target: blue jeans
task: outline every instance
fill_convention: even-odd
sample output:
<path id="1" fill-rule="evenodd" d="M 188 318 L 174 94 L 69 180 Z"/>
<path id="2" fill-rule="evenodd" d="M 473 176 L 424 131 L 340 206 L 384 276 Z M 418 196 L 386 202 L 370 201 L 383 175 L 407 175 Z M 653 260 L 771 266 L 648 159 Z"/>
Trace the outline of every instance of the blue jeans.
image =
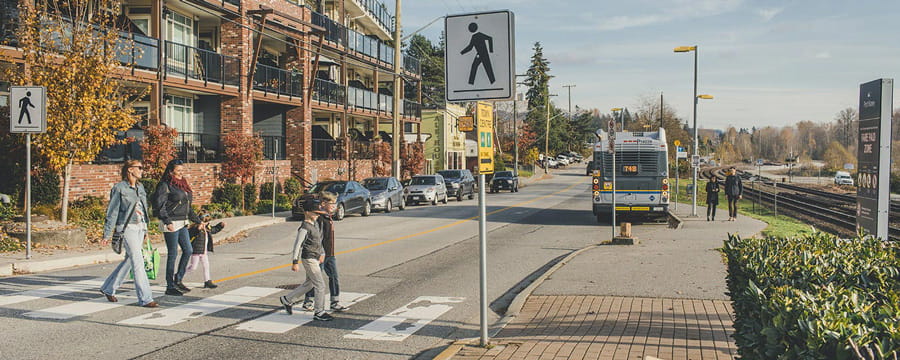
<path id="1" fill-rule="evenodd" d="M 123 246 L 126 254 L 124 259 L 114 270 L 105 281 L 100 290 L 105 294 L 115 295 L 116 291 L 122 284 L 126 276 L 130 270 L 134 269 L 134 281 L 139 305 L 144 305 L 153 301 L 150 285 L 144 266 L 144 260 L 142 254 L 142 248 L 144 237 L 147 232 L 146 227 L 129 224 L 124 231 L 124 242 Z"/>
<path id="2" fill-rule="evenodd" d="M 340 291 L 338 275 L 336 264 L 336 258 L 333 256 L 326 256 L 324 262 L 320 265 L 321 269 L 328 277 L 330 297 L 332 303 L 339 301 L 339 297 Z M 305 301 L 311 301 L 315 294 L 313 290 L 306 292 Z"/>
<path id="3" fill-rule="evenodd" d="M 176 289 L 175 284 L 181 281 L 184 276 L 192 254 L 192 249 L 187 226 L 173 232 L 164 232 L 164 236 L 167 248 L 166 269 L 165 273 L 166 277 L 167 289 Z M 182 251 L 177 272 L 175 270 L 175 264 L 178 254 L 177 250 L 180 245 Z"/>

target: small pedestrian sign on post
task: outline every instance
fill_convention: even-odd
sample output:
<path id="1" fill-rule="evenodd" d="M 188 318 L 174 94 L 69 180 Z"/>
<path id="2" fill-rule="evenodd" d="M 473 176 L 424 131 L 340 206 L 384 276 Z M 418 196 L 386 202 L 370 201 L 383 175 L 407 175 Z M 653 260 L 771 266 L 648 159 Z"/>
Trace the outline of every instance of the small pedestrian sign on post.
<path id="1" fill-rule="evenodd" d="M 479 174 L 493 174 L 494 170 L 493 156 L 494 152 L 492 140 L 493 140 L 493 105 L 486 102 L 478 102 L 476 108 L 478 127 L 479 140 L 478 153 Z"/>
<path id="2" fill-rule="evenodd" d="M 452 15 L 445 16 L 445 58 L 446 98 L 448 102 L 487 100 L 511 100 L 514 95 L 515 46 L 514 41 L 514 15 L 509 10 Z"/>
<path id="3" fill-rule="evenodd" d="M 10 133 L 42 133 L 46 131 L 46 88 L 41 86 L 11 86 L 10 91 Z"/>

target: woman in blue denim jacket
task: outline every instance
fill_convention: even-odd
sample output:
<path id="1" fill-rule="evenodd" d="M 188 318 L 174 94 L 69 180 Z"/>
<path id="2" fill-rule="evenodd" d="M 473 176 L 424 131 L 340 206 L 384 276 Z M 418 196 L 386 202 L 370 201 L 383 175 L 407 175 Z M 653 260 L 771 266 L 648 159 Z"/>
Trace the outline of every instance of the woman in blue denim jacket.
<path id="1" fill-rule="evenodd" d="M 153 300 L 152 293 L 147 275 L 144 270 L 144 260 L 142 254 L 142 244 L 147 236 L 147 226 L 149 222 L 146 192 L 142 184 L 138 180 L 142 176 L 143 166 L 139 160 L 129 160 L 123 166 L 121 170 L 122 181 L 113 186 L 107 211 L 102 243 L 106 245 L 112 237 L 114 231 L 124 231 L 124 248 L 126 253 L 125 258 L 109 276 L 101 287 L 101 291 L 110 302 L 118 302 L 114 292 L 120 287 L 129 271 L 134 269 L 134 278 L 139 306 L 154 308 L 158 306 L 157 302 Z"/>

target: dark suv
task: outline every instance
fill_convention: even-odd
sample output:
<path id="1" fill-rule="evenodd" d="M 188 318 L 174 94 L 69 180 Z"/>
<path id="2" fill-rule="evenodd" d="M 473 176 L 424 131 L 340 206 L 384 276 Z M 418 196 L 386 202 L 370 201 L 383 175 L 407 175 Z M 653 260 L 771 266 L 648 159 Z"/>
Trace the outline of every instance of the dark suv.
<path id="1" fill-rule="evenodd" d="M 499 171 L 494 174 L 490 184 L 490 192 L 494 193 L 504 189 L 509 190 L 512 192 L 518 192 L 519 184 L 519 180 L 517 175 L 511 171 Z"/>
<path id="2" fill-rule="evenodd" d="M 462 201 L 464 196 L 468 196 L 469 200 L 475 198 L 476 186 L 476 182 L 470 171 L 466 169 L 457 169 L 453 170 L 443 170 L 436 172 L 443 176 L 448 194 L 456 197 L 458 201 Z"/>

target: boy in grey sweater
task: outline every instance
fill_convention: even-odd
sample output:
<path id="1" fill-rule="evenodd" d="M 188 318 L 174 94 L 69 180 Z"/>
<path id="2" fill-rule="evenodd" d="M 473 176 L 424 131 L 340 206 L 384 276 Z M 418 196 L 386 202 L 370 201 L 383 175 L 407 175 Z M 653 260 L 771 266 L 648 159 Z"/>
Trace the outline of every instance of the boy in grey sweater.
<path id="1" fill-rule="evenodd" d="M 322 233 L 317 221 L 320 201 L 317 197 L 309 196 L 304 199 L 303 206 L 305 214 L 304 220 L 298 231 L 292 254 L 292 271 L 298 272 L 302 262 L 306 275 L 306 281 L 287 295 L 280 298 L 281 303 L 289 315 L 293 314 L 293 305 L 302 299 L 307 291 L 314 289 L 315 294 L 314 309 L 314 320 L 323 321 L 328 321 L 334 318 L 324 310 L 325 300 L 325 284 L 320 265 L 324 258 L 324 250 L 322 246 Z"/>

